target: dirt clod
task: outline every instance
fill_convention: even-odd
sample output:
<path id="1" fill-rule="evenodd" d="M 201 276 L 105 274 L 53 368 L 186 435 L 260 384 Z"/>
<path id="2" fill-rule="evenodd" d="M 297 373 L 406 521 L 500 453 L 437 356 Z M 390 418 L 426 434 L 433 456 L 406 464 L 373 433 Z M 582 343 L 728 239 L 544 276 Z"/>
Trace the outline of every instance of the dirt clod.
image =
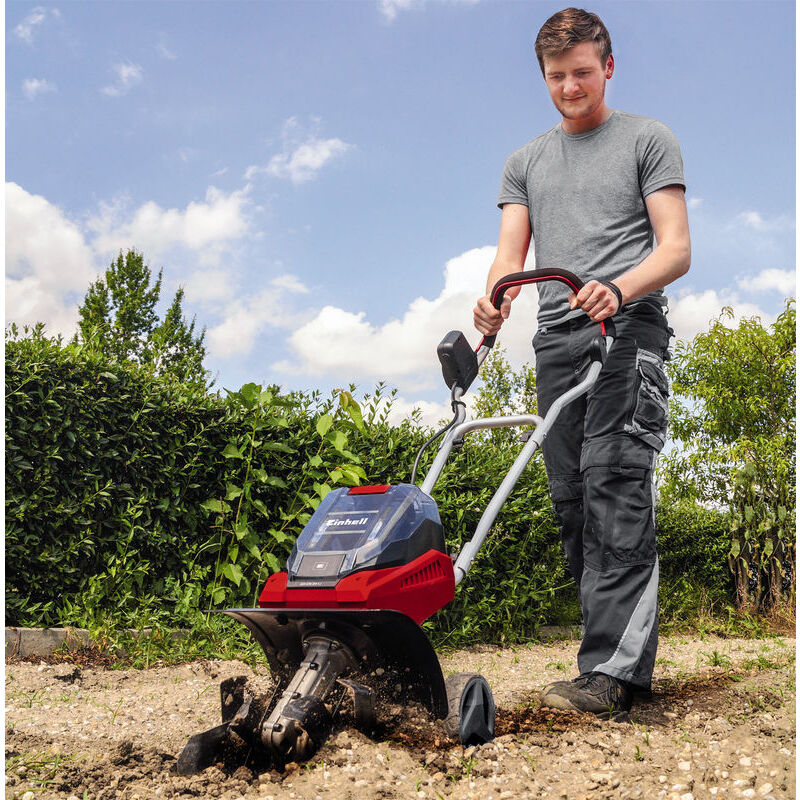
<path id="1" fill-rule="evenodd" d="M 69 663 L 56 664 L 53 670 L 53 677 L 57 680 L 63 681 L 65 683 L 71 684 L 80 678 L 81 670 L 77 665 Z"/>

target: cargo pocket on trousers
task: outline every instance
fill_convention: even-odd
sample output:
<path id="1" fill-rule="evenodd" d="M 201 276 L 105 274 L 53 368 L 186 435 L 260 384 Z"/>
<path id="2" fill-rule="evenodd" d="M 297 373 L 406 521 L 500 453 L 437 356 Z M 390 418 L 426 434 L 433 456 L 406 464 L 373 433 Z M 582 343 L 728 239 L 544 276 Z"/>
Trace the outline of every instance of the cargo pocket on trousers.
<path id="1" fill-rule="evenodd" d="M 629 421 L 625 426 L 625 431 L 645 442 L 657 451 L 661 450 L 665 444 L 668 422 L 668 403 L 669 389 L 662 358 L 648 350 L 638 349 L 636 359 L 636 389 L 634 397 L 633 410 Z"/>

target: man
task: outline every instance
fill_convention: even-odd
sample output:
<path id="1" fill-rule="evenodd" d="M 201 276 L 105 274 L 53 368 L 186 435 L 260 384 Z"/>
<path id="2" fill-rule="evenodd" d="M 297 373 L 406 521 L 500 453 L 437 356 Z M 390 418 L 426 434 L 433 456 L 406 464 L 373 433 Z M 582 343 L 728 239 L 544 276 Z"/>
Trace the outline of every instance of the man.
<path id="1" fill-rule="evenodd" d="M 579 677 L 544 687 L 542 705 L 612 715 L 630 710 L 634 692 L 649 691 L 657 644 L 658 562 L 655 543 L 653 469 L 666 435 L 668 389 L 663 367 L 671 333 L 666 321 L 662 288 L 687 272 L 691 259 L 681 151 L 669 128 L 654 120 L 607 108 L 604 89 L 615 68 L 608 31 L 598 16 L 570 7 L 552 16 L 539 32 L 534 48 L 550 95 L 562 122 L 513 153 L 506 162 L 498 203 L 502 214 L 497 254 L 488 275 L 487 294 L 500 277 L 521 270 L 533 235 L 537 268 L 561 267 L 576 273 L 586 284 L 576 295 L 557 282 L 540 283 L 538 329 L 533 341 L 536 357 L 539 414 L 545 414 L 555 398 L 582 379 L 589 363 L 589 346 L 598 333 L 598 322 L 614 316 L 616 337 L 594 389 L 565 408 L 543 445 L 550 494 L 559 520 L 568 570 L 579 586 L 585 633 L 578 654 Z M 487 297 L 480 298 L 474 311 L 475 326 L 484 336 L 498 332 L 520 287 L 509 289 L 498 312 Z"/>

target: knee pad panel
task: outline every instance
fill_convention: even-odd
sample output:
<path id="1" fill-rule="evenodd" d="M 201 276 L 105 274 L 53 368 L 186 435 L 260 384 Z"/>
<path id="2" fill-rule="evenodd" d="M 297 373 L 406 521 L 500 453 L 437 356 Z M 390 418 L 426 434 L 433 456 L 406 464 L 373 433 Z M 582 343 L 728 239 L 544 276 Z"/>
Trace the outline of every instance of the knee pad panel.
<path id="1" fill-rule="evenodd" d="M 584 559 L 587 566 L 599 571 L 604 571 L 641 564 L 653 564 L 656 559 L 655 527 L 653 521 L 652 471 L 638 466 L 589 466 L 584 473 L 584 507 L 585 511 L 584 546 Z"/>

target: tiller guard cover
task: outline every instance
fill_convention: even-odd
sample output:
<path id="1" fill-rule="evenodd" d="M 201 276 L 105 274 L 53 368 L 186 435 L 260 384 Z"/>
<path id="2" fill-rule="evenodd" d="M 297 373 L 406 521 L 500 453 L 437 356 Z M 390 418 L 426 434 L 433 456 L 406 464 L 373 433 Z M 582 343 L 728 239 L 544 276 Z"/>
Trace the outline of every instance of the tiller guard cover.
<path id="1" fill-rule="evenodd" d="M 332 637 L 350 649 L 364 674 L 373 675 L 378 668 L 385 670 L 386 681 L 402 684 L 402 694 L 422 704 L 438 719 L 444 719 L 448 710 L 447 694 L 440 665 L 432 646 L 420 626 L 405 614 L 392 610 L 259 608 L 255 609 L 229 609 L 219 612 L 228 615 L 246 626 L 265 652 L 273 675 L 282 683 L 288 682 L 300 666 L 304 656 L 303 640 L 314 633 Z"/>

